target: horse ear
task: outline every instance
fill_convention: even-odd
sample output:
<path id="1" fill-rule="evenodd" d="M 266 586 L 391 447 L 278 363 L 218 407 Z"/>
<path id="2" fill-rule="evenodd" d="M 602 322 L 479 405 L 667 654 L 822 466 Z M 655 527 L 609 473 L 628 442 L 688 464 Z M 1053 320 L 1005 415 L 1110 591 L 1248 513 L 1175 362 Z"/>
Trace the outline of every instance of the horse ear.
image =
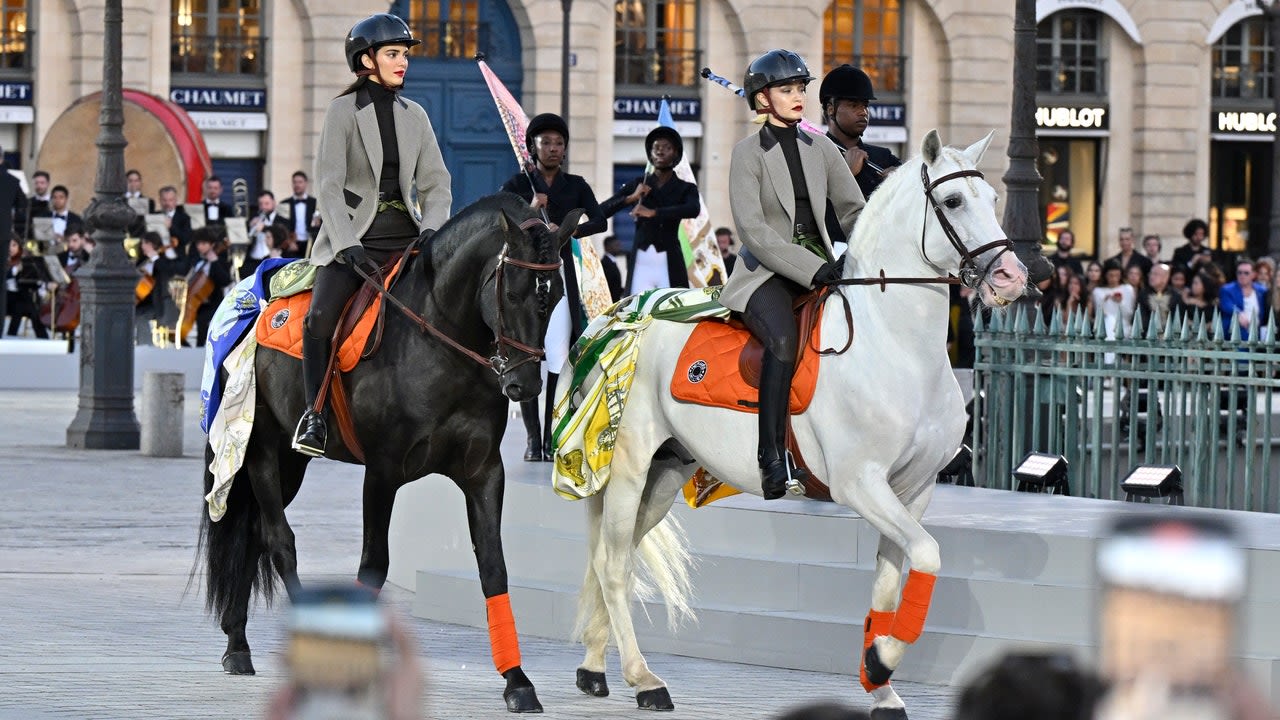
<path id="1" fill-rule="evenodd" d="M 559 226 L 557 246 L 560 247 L 572 237 L 584 213 L 583 209 L 575 209 L 566 214 Z"/>
<path id="2" fill-rule="evenodd" d="M 931 129 L 922 142 L 921 152 L 926 164 L 931 165 L 935 163 L 940 153 L 942 145 L 938 133 L 936 129 Z"/>
<path id="3" fill-rule="evenodd" d="M 512 228 L 519 227 L 519 223 L 514 220 L 507 212 L 504 208 L 500 213 L 501 230 L 504 234 L 510 232 Z"/>
<path id="4" fill-rule="evenodd" d="M 987 149 L 994 135 L 995 130 L 992 130 L 982 139 L 976 142 L 964 150 L 962 154 L 976 167 Z"/>

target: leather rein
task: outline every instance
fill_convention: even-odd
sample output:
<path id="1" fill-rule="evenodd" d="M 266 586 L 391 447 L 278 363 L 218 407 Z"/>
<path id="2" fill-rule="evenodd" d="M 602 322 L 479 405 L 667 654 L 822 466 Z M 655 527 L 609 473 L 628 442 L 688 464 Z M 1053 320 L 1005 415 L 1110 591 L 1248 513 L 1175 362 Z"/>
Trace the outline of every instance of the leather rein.
<path id="1" fill-rule="evenodd" d="M 504 271 L 507 266 L 539 272 L 559 271 L 563 263 L 558 259 L 552 263 L 536 263 L 508 257 L 509 244 L 505 243 L 498 256 L 495 272 L 495 290 L 497 314 L 497 327 L 494 331 L 495 354 L 487 358 L 463 345 L 433 325 L 386 290 L 382 282 L 365 272 L 363 268 L 352 266 L 356 273 L 384 299 L 415 323 L 421 331 L 433 336 L 482 366 L 492 369 L 497 375 L 501 376 L 527 363 L 541 361 L 545 355 L 545 350 L 522 342 L 506 334 L 503 324 L 503 287 Z M 529 228 L 539 225 L 546 227 L 544 220 L 535 217 L 526 220 L 519 225 L 521 232 L 527 232 Z M 522 359 L 512 363 L 507 349 L 513 349 L 526 354 Z M 543 281 L 538 279 L 540 288 Z"/>
<path id="2" fill-rule="evenodd" d="M 972 289 L 976 287 L 1005 252 L 1013 251 L 1013 243 L 1007 238 L 990 242 L 970 251 L 960 240 L 953 226 L 946 217 L 933 192 L 936 187 L 951 180 L 967 177 L 985 178 L 983 174 L 975 169 L 957 171 L 931 181 L 926 164 L 921 164 L 921 179 L 927 201 L 925 208 L 925 219 L 931 206 L 946 237 L 961 257 L 959 276 L 913 277 L 895 278 L 886 276 L 882 268 L 876 278 L 843 278 L 828 284 L 837 286 L 854 285 L 878 285 L 883 293 L 889 284 L 961 284 Z M 983 269 L 978 269 L 977 260 L 982 254 L 996 248 L 1001 249 Z M 931 265 L 937 266 L 928 256 L 924 246 L 926 227 L 922 224 L 920 247 L 922 257 Z"/>

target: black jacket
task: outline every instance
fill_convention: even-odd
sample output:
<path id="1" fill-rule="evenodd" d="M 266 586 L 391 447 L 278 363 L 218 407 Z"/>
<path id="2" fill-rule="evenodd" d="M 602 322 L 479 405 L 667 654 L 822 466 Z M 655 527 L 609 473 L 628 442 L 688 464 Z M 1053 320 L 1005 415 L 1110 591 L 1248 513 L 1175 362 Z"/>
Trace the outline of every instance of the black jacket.
<path id="1" fill-rule="evenodd" d="M 872 163 L 886 171 L 903 163 L 887 148 L 863 143 L 860 138 L 856 146 L 868 154 L 869 163 L 864 163 L 862 170 L 854 177 L 864 197 L 868 199 L 883 181 L 885 177 L 870 167 Z M 828 202 L 825 222 L 831 242 L 847 242 L 847 238 L 841 229 L 830 203 Z M 848 149 L 828 132 L 827 136 L 842 152 Z"/>
<path id="2" fill-rule="evenodd" d="M 653 247 L 658 251 L 666 253 L 670 287 L 689 287 L 688 273 L 678 233 L 681 219 L 696 217 L 700 209 L 697 187 L 673 175 L 666 183 L 659 186 L 651 175 L 626 183 L 618 192 L 600 205 L 604 217 L 611 217 L 627 206 L 626 200 L 642 182 L 650 187 L 650 193 L 638 203 L 656 211 L 654 218 L 636 218 L 635 242 L 628 254 L 628 268 L 634 268 L 637 251 Z M 625 291 L 631 294 L 631 277 L 629 273 Z"/>

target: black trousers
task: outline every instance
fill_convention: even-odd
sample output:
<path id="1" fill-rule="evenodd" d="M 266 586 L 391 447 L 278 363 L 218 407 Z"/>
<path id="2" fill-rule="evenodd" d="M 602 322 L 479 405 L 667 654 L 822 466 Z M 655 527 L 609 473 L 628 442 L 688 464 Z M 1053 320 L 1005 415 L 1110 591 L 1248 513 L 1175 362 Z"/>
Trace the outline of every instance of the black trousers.
<path id="1" fill-rule="evenodd" d="M 16 336 L 20 327 L 22 318 L 28 318 L 31 322 L 32 328 L 37 338 L 46 340 L 49 336 L 46 328 L 40 320 L 38 308 L 33 299 L 31 291 L 21 290 L 17 292 L 6 291 L 6 312 L 9 317 L 7 335 Z"/>
<path id="2" fill-rule="evenodd" d="M 342 312 L 347 303 L 365 281 L 348 265 L 336 261 L 318 268 L 314 284 L 312 300 L 304 325 L 306 333 L 313 338 L 327 342 L 331 339 L 336 329 Z M 390 251 L 366 249 L 366 253 L 371 261 L 383 266 L 394 253 Z"/>
<path id="3" fill-rule="evenodd" d="M 792 307 L 795 300 L 808 290 L 781 275 L 775 274 L 767 280 L 753 293 L 742 315 L 743 322 L 754 336 L 761 341 L 765 349 L 776 359 L 786 363 L 794 363 L 797 355 L 798 335 L 795 317 Z"/>

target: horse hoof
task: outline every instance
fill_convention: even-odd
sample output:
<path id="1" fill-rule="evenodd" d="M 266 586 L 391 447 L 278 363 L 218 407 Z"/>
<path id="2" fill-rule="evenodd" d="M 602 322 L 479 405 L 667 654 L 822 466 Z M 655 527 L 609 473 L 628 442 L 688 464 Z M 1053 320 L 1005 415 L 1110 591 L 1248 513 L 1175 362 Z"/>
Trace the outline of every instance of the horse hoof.
<path id="1" fill-rule="evenodd" d="M 531 686 L 514 688 L 504 692 L 504 698 L 508 711 L 514 713 L 543 713 L 543 708 L 536 695 L 535 689 Z"/>
<path id="2" fill-rule="evenodd" d="M 878 686 L 883 685 L 889 682 L 891 678 L 893 670 L 885 666 L 881 661 L 875 644 L 873 643 L 867 650 L 864 657 L 864 665 L 867 678 L 872 685 Z"/>
<path id="3" fill-rule="evenodd" d="M 871 720 L 908 720 L 908 716 L 904 708 L 873 708 L 870 712 L 870 716 Z"/>
<path id="4" fill-rule="evenodd" d="M 226 652 L 222 659 L 222 665 L 225 673 L 235 675 L 255 675 L 256 673 L 251 660 L 251 653 L 247 651 Z"/>
<path id="5" fill-rule="evenodd" d="M 672 701 L 667 687 L 660 687 L 651 690 L 639 691 L 636 695 L 636 699 L 639 709 L 662 711 L 670 711 L 674 710 L 674 705 Z"/>
<path id="6" fill-rule="evenodd" d="M 596 697 L 607 697 L 609 693 L 604 672 L 594 672 L 581 668 L 577 669 L 576 685 L 579 690 L 586 694 Z"/>

